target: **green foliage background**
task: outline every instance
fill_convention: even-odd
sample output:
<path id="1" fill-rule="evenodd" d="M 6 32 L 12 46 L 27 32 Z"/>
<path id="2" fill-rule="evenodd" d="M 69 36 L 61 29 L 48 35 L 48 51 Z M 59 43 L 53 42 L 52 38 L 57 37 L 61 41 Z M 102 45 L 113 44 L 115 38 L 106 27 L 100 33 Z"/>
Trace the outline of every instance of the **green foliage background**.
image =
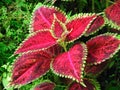
<path id="1" fill-rule="evenodd" d="M 10 81 L 11 69 L 12 64 L 15 58 L 14 57 L 10 57 L 21 42 L 23 40 L 27 37 L 29 30 L 29 26 L 33 9 L 34 9 L 36 4 L 40 2 L 42 3 L 49 4 L 49 5 L 53 3 L 54 0 L 1 0 L 0 3 L 0 90 L 3 90 L 3 88 L 7 88 L 7 90 L 13 90 L 13 86 L 9 88 L 8 82 Z M 92 12 L 99 13 L 101 12 L 107 7 L 114 2 L 112 1 L 114 0 L 68 0 L 64 1 L 60 0 L 58 0 L 53 4 L 58 7 L 64 11 L 67 12 L 68 15 L 71 15 L 79 13 L 88 13 Z M 117 53 L 112 59 L 108 67 L 98 78 L 99 81 L 103 90 L 120 90 L 120 53 Z M 51 78 L 55 78 L 57 84 L 58 83 L 59 85 L 59 80 L 56 75 L 56 77 L 51 77 L 51 72 L 50 72 L 45 76 L 35 81 L 34 82 L 24 86 L 20 87 L 19 90 L 29 90 L 33 88 L 34 86 L 35 85 L 40 82 L 44 79 Z M 66 87 L 64 87 L 65 84 L 61 85 L 63 86 L 57 86 L 56 90 L 62 90 Z M 99 32 L 100 33 L 104 32 L 104 30 L 115 32 L 108 27 L 105 27 L 103 31 Z M 120 32 L 116 32 L 120 34 Z M 118 37 L 119 39 L 120 37 L 120 36 Z"/>

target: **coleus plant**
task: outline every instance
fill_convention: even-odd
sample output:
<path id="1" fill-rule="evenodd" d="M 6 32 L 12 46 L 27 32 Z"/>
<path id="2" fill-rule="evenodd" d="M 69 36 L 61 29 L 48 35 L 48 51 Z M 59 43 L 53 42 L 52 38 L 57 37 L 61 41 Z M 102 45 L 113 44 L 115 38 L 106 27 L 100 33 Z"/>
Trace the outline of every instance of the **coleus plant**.
<path id="1" fill-rule="evenodd" d="M 19 54 L 19 55 L 16 59 L 13 66 L 12 76 L 12 80 L 11 84 L 14 85 L 23 85 L 31 82 L 36 79 L 41 77 L 46 74 L 51 69 L 53 73 L 61 77 L 70 79 L 70 80 L 69 84 L 66 79 L 65 81 L 69 85 L 65 88 L 68 90 L 100 90 L 98 82 L 93 80 L 89 75 L 91 74 L 95 76 L 101 73 L 104 68 L 107 64 L 109 60 L 119 49 L 120 44 L 120 40 L 115 36 L 118 34 L 112 33 L 107 33 L 96 36 L 87 41 L 82 41 L 81 42 L 80 37 L 86 36 L 87 37 L 92 34 L 93 34 L 102 28 L 106 23 L 110 26 L 117 29 L 120 29 L 120 1 L 119 1 L 114 4 L 110 6 L 104 11 L 103 15 L 97 14 L 87 14 L 89 13 L 75 15 L 69 18 L 67 16 L 64 12 L 59 9 L 55 7 L 41 5 L 37 5 L 37 8 L 35 8 L 31 22 L 30 27 L 30 33 L 28 37 L 23 41 L 17 49 L 14 54 Z M 54 82 L 48 81 L 46 81 L 41 83 L 34 88 L 34 90 L 53 90 L 56 86 Z M 114 18 L 113 16 L 114 13 Z"/>

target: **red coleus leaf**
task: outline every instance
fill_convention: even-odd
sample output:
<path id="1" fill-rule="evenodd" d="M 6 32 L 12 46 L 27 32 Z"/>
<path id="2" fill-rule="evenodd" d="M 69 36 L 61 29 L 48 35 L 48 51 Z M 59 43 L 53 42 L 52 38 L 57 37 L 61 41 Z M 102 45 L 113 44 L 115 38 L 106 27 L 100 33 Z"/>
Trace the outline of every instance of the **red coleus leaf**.
<path id="1" fill-rule="evenodd" d="M 119 41 L 116 37 L 115 39 L 115 34 L 102 34 L 104 35 L 100 35 L 96 37 L 95 36 L 92 40 L 91 38 L 89 41 L 88 40 L 86 44 L 87 44 L 88 51 L 87 64 L 94 64 L 92 63 L 96 64 L 100 63 L 106 60 L 107 59 L 109 59 L 111 57 L 118 51 L 120 43 L 120 39 Z"/>
<path id="2" fill-rule="evenodd" d="M 53 28 L 52 26 L 53 30 L 52 28 L 53 32 L 53 33 L 56 38 L 60 38 L 63 32 L 64 31 L 59 22 L 55 21 Z"/>
<path id="3" fill-rule="evenodd" d="M 54 17 L 54 18 L 51 29 L 53 31 L 51 31 L 53 35 L 53 37 L 58 38 L 56 39 L 63 38 L 63 37 L 66 38 L 64 37 L 66 33 L 67 35 L 67 29 L 65 25 L 65 23 L 61 22 L 56 16 L 55 14 Z"/>
<path id="4" fill-rule="evenodd" d="M 76 82 L 74 82 L 69 86 L 68 90 L 96 90 L 95 87 L 89 80 L 85 79 L 84 78 L 84 82 L 86 86 L 87 87 L 85 87 L 80 84 Z"/>
<path id="5" fill-rule="evenodd" d="M 44 29 L 50 29 L 53 21 L 54 19 L 54 13 L 58 19 L 62 22 L 65 22 L 66 21 L 66 17 L 64 13 L 62 12 L 57 8 L 53 7 L 42 6 L 40 7 L 34 11 L 32 23 L 31 28 L 33 29 L 31 30 L 32 32 Z"/>
<path id="6" fill-rule="evenodd" d="M 52 65 L 51 65 L 54 72 L 55 73 L 58 75 L 68 78 L 70 78 L 77 81 L 78 82 L 82 82 L 82 74 L 84 66 L 86 54 L 86 46 L 83 44 L 78 44 L 74 45 L 68 52 L 65 52 L 57 56 L 52 63 Z"/>
<path id="7" fill-rule="evenodd" d="M 106 62 L 102 62 L 101 64 L 95 65 L 86 65 L 85 68 L 85 73 L 88 74 L 98 75 L 99 74 L 105 69 L 108 63 L 108 61 L 104 61 Z"/>
<path id="8" fill-rule="evenodd" d="M 101 16 L 97 16 L 97 17 L 92 23 L 89 28 L 86 32 L 85 34 L 88 35 L 92 34 L 99 30 L 99 29 L 103 27 L 104 23 L 104 18 Z"/>
<path id="9" fill-rule="evenodd" d="M 43 50 L 45 54 L 47 53 L 48 54 L 52 57 L 54 58 L 55 57 L 61 53 L 63 49 L 60 45 L 57 44 L 45 50 Z"/>
<path id="10" fill-rule="evenodd" d="M 51 57 L 50 58 L 49 54 L 46 53 L 46 56 L 45 53 L 46 52 L 40 51 L 32 53 L 24 54 L 21 56 L 19 56 L 14 64 L 13 71 L 12 80 L 12 84 L 16 84 L 14 85 L 21 84 L 25 84 L 31 82 L 31 81 L 44 75 L 50 68 L 50 64 L 51 60 L 50 61 Z"/>
<path id="11" fill-rule="evenodd" d="M 35 50 L 39 50 L 50 47 L 56 44 L 56 39 L 52 37 L 51 33 L 48 31 L 41 31 L 34 33 L 24 41 L 23 41 L 22 45 L 21 43 L 19 47 L 16 51 L 15 54 L 24 53 L 22 52 L 27 52 Z"/>
<path id="12" fill-rule="evenodd" d="M 54 19 L 53 24 L 52 22 L 52 26 L 51 30 L 52 28 L 51 32 L 53 36 L 54 37 L 58 39 L 59 37 L 60 39 L 64 31 L 64 29 L 62 25 L 60 23 L 63 23 L 61 22 L 62 21 L 58 22 L 58 20 Z"/>
<path id="13" fill-rule="evenodd" d="M 67 41 L 73 41 L 77 39 L 82 36 L 89 27 L 91 23 L 96 17 L 96 15 L 87 15 L 89 16 L 85 15 L 87 16 L 82 15 L 84 16 L 79 16 L 76 18 L 68 22 L 66 26 L 68 31 L 70 31 L 70 32 L 67 37 Z"/>
<path id="14" fill-rule="evenodd" d="M 35 87 L 34 90 L 54 90 L 55 84 L 51 82 L 44 82 L 40 84 Z"/>
<path id="15" fill-rule="evenodd" d="M 120 12 L 120 0 L 119 0 L 107 8 L 105 9 L 105 14 L 109 24 L 112 25 L 113 28 L 120 29 L 120 13 L 119 13 Z M 111 20 L 111 21 L 110 21 Z M 112 22 L 111 22 L 112 21 Z"/>

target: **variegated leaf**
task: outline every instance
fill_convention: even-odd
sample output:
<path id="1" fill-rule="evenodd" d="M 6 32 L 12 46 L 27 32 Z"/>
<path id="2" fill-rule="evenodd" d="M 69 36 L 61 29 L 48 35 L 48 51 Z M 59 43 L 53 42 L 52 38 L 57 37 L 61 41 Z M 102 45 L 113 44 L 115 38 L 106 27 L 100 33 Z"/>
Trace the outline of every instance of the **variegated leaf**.
<path id="1" fill-rule="evenodd" d="M 62 34 L 64 31 L 62 27 L 59 22 L 55 21 L 55 22 L 51 30 L 54 31 L 52 33 L 55 38 L 60 38 Z"/>
<path id="2" fill-rule="evenodd" d="M 115 39 L 115 34 L 112 34 L 108 33 L 106 34 L 100 35 L 91 39 L 89 41 L 88 40 L 86 44 L 87 44 L 88 51 L 87 64 L 97 64 L 102 62 L 105 61 L 105 60 L 110 58 L 111 57 L 118 51 L 120 43 L 120 39 L 119 41 L 116 37 Z"/>
<path id="3" fill-rule="evenodd" d="M 71 83 L 69 87 L 68 86 L 68 90 L 99 90 L 101 89 L 96 89 L 95 85 L 92 84 L 90 80 L 84 79 L 84 84 L 85 82 L 86 87 L 83 86 L 79 83 L 75 82 Z"/>
<path id="4" fill-rule="evenodd" d="M 70 31 L 70 32 L 67 36 L 67 41 L 71 41 L 70 42 L 75 40 L 82 36 L 88 29 L 92 22 L 96 17 L 96 15 L 85 15 L 81 16 L 75 16 L 77 17 L 67 23 L 66 26 L 68 31 Z"/>
<path id="5" fill-rule="evenodd" d="M 33 89 L 35 90 L 54 90 L 55 86 L 55 84 L 51 82 L 45 81 L 47 82 L 44 82 L 38 85 Z"/>
<path id="6" fill-rule="evenodd" d="M 40 51 L 32 53 L 24 54 L 21 56 L 19 56 L 14 64 L 12 78 L 12 84 L 19 85 L 21 85 L 31 82 L 31 81 L 44 75 L 50 68 L 51 57 L 49 56 L 50 55 L 42 51 Z"/>
<path id="7" fill-rule="evenodd" d="M 55 73 L 60 76 L 72 79 L 77 81 L 78 82 L 82 82 L 82 77 L 85 60 L 86 54 L 86 46 L 83 44 L 78 44 L 74 45 L 68 52 L 65 52 L 57 56 L 53 61 L 51 67 L 54 73 Z"/>
<path id="8" fill-rule="evenodd" d="M 120 10 L 120 0 L 119 0 L 107 8 L 105 10 L 105 14 L 106 20 L 109 26 L 113 27 L 111 28 L 119 29 L 120 31 L 120 12 L 119 14 Z"/>
<path id="9" fill-rule="evenodd" d="M 67 34 L 67 29 L 65 23 L 61 22 L 54 13 L 54 18 L 51 29 L 51 32 L 53 36 L 54 37 L 58 39 L 61 38 L 61 39 L 66 36 L 63 35 Z"/>
<path id="10" fill-rule="evenodd" d="M 31 28 L 31 32 L 33 32 L 44 29 L 50 29 L 53 21 L 54 19 L 54 13 L 58 19 L 62 22 L 65 22 L 66 20 L 66 15 L 61 11 L 57 8 L 53 7 L 42 6 L 40 7 L 35 10 L 34 9 L 33 17 L 30 28 Z"/>
<path id="11" fill-rule="evenodd" d="M 85 34 L 88 36 L 89 35 L 93 34 L 98 31 L 98 30 L 104 26 L 104 18 L 101 16 L 97 16 L 97 17 L 91 24 L 89 28 L 86 32 Z"/>
<path id="12" fill-rule="evenodd" d="M 51 33 L 48 31 L 38 31 L 40 32 L 36 32 L 34 33 L 24 41 L 23 41 L 22 45 L 21 43 L 20 45 L 16 51 L 15 50 L 15 54 L 19 54 L 20 53 L 33 51 L 38 50 L 45 49 L 52 46 L 56 44 L 56 39 L 52 37 Z"/>

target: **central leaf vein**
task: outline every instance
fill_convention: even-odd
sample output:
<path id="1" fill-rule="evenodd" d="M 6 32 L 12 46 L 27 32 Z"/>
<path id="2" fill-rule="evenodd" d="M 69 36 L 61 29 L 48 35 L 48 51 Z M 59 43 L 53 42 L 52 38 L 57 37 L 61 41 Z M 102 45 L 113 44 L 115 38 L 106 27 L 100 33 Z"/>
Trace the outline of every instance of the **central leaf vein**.
<path id="1" fill-rule="evenodd" d="M 50 26 L 51 26 L 50 22 L 47 20 L 40 10 L 38 10 L 39 13 L 45 22 Z"/>
<path id="2" fill-rule="evenodd" d="M 68 59 L 70 63 L 70 65 L 71 65 L 75 75 L 76 75 L 77 78 L 79 78 L 79 77 L 76 70 L 74 66 L 69 52 L 68 53 Z"/>

